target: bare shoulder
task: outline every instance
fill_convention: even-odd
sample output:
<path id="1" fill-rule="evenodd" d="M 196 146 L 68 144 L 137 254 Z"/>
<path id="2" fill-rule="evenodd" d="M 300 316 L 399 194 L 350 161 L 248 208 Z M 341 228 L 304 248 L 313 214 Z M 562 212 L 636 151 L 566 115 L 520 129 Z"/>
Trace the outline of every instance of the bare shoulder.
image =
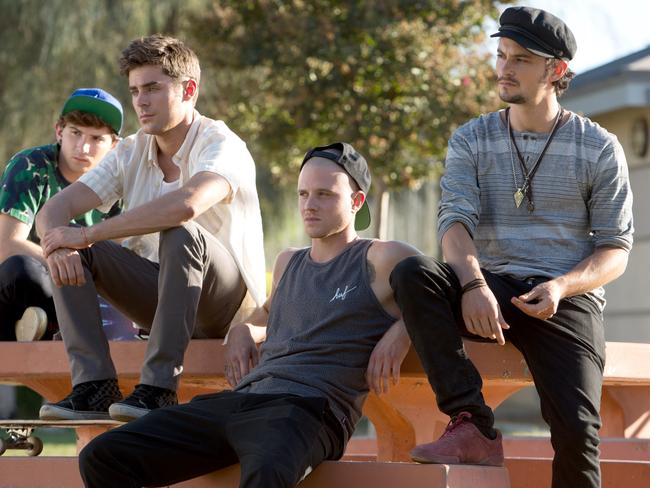
<path id="1" fill-rule="evenodd" d="M 273 269 L 273 289 L 275 287 L 282 277 L 291 258 L 295 253 L 301 250 L 301 248 L 287 248 L 279 253 L 276 257 Z"/>
<path id="2" fill-rule="evenodd" d="M 368 251 L 368 260 L 375 268 L 379 268 L 390 272 L 397 263 L 408 257 L 422 254 L 418 249 L 411 245 L 400 241 L 387 241 L 375 240 Z"/>

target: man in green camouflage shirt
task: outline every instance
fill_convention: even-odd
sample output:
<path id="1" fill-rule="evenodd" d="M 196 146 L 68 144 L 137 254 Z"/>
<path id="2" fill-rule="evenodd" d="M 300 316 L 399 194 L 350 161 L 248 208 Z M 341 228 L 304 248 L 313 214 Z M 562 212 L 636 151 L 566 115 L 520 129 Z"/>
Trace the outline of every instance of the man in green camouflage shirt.
<path id="1" fill-rule="evenodd" d="M 18 153 L 8 162 L 0 183 L 0 340 L 37 340 L 44 337 L 50 338 L 58 329 L 51 290 L 51 282 L 41 247 L 33 225 L 36 214 L 48 199 L 96 165 L 115 146 L 122 125 L 123 113 L 120 102 L 107 92 L 96 88 L 75 90 L 67 100 L 55 127 L 56 143 L 27 149 Z M 107 215 L 95 210 L 74 218 L 73 223 L 82 226 L 91 225 L 120 211 L 116 204 Z"/>

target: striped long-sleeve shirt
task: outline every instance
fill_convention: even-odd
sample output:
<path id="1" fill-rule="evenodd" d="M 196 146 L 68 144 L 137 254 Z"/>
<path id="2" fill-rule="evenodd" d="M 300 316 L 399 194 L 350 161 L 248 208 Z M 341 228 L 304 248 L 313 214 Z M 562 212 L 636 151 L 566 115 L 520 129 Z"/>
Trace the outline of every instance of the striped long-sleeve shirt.
<path id="1" fill-rule="evenodd" d="M 532 181 L 534 212 L 528 212 L 526 198 L 518 209 L 512 196 L 523 183 L 523 173 L 513 146 L 510 151 L 507 128 L 498 111 L 476 118 L 459 128 L 449 141 L 445 175 L 441 181 L 442 195 L 439 209 L 438 232 L 439 239 L 456 222 L 461 222 L 471 235 L 478 250 L 481 267 L 491 272 L 523 279 L 532 276 L 556 277 L 567 272 L 602 245 L 630 251 L 633 239 L 632 198 L 625 155 L 616 137 L 588 119 L 572 113 L 567 121 L 559 127 Z M 528 169 L 532 167 L 547 138 L 547 134 L 514 131 L 514 138 Z M 604 307 L 604 291 L 600 288 L 590 293 L 600 307 Z M 515 171 L 516 185 L 513 179 L 513 166 Z"/>

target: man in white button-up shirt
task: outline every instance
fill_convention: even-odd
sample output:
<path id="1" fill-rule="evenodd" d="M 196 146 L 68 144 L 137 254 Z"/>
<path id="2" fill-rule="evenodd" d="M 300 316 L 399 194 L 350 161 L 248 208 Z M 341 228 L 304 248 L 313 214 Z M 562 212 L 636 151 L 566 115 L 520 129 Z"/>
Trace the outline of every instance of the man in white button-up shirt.
<path id="1" fill-rule="evenodd" d="M 158 35 L 134 40 L 121 54 L 120 69 L 128 78 L 133 105 L 142 129 L 124 140 L 94 169 L 49 202 L 37 216 L 37 227 L 55 286 L 54 298 L 72 370 L 73 392 L 60 402 L 42 406 L 40 417 L 47 419 L 132 419 L 143 415 L 152 409 L 177 403 L 175 390 L 182 368 L 185 349 L 191 337 L 223 337 L 237 312 L 264 303 L 265 284 L 262 224 L 255 182 L 255 164 L 244 142 L 223 123 L 201 116 L 194 108 L 199 89 L 200 69 L 196 55 L 179 40 Z M 139 386 L 124 400 L 121 396 L 97 306 L 97 292 L 145 329 L 150 329 L 150 337 Z M 70 218 L 93 208 L 107 209 L 118 199 L 123 199 L 123 214 L 87 228 L 68 227 Z M 114 239 L 123 239 L 121 247 Z"/>

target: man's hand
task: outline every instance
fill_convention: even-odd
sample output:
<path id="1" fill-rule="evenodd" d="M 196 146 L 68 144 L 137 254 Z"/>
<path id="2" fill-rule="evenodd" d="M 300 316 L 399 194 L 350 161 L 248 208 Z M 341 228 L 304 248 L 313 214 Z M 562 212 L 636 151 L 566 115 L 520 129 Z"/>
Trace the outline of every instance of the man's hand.
<path id="1" fill-rule="evenodd" d="M 55 250 L 47 256 L 47 262 L 52 280 L 57 287 L 61 287 L 65 285 L 82 286 L 86 284 L 83 268 L 79 254 L 75 249 L 60 248 Z"/>
<path id="2" fill-rule="evenodd" d="M 366 374 L 366 379 L 370 389 L 377 394 L 385 393 L 389 392 L 390 384 L 396 385 L 399 381 L 401 365 L 409 349 L 411 342 L 402 319 L 391 326 L 374 348 L 370 358 Z"/>
<path id="3" fill-rule="evenodd" d="M 464 293 L 461 300 L 462 316 L 466 327 L 469 332 L 479 336 L 496 340 L 501 345 L 505 345 L 505 339 L 502 330 L 511 328 L 505 321 L 502 315 L 497 301 L 491 290 L 486 286 L 482 286 L 471 290 Z"/>
<path id="4" fill-rule="evenodd" d="M 511 299 L 511 302 L 524 313 L 532 317 L 544 320 L 551 318 L 556 313 L 560 302 L 563 297 L 564 292 L 560 284 L 555 280 L 549 280 L 536 286 L 527 293 Z"/>
<path id="5" fill-rule="evenodd" d="M 225 346 L 226 350 L 225 359 L 225 375 L 230 385 L 234 387 L 239 383 L 244 376 L 257 366 L 259 359 L 259 353 L 249 328 L 246 324 L 239 324 L 232 327 L 228 334 L 228 339 Z"/>
<path id="6" fill-rule="evenodd" d="M 41 241 L 41 245 L 46 256 L 48 256 L 57 249 L 62 248 L 77 249 L 81 249 L 89 247 L 89 242 L 88 242 L 85 234 L 86 230 L 80 227 L 59 226 L 49 230 L 46 233 Z"/>

